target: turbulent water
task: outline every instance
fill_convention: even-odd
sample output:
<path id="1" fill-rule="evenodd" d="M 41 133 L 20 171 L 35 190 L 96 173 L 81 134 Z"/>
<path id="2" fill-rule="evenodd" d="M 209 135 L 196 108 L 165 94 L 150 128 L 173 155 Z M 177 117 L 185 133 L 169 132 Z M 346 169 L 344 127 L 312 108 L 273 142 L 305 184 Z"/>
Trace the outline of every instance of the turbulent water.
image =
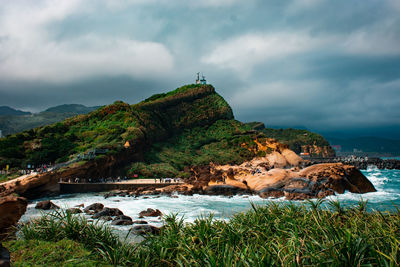
<path id="1" fill-rule="evenodd" d="M 266 200 L 262 199 L 257 196 L 236 196 L 232 197 L 195 195 L 193 196 L 183 196 L 179 195 L 178 198 L 162 197 L 139 198 L 125 197 L 113 197 L 106 199 L 100 194 L 91 193 L 91 194 L 65 195 L 51 200 L 57 205 L 63 208 L 72 207 L 83 203 L 86 206 L 99 201 L 108 207 L 118 208 L 133 219 L 138 219 L 138 213 L 143 210 L 149 208 L 157 209 L 161 210 L 164 214 L 177 213 L 181 216 L 188 222 L 194 221 L 198 216 L 207 216 L 214 213 L 214 218 L 223 219 L 227 219 L 235 213 L 244 211 L 250 208 L 250 202 L 262 205 L 269 201 L 275 201 L 282 202 L 287 200 L 282 199 Z M 388 210 L 395 210 L 393 203 L 400 207 L 400 170 L 381 170 L 374 168 L 370 168 L 362 171 L 367 178 L 373 183 L 378 192 L 364 194 L 360 195 L 347 192 L 347 193 L 328 198 L 334 200 L 338 199 L 346 205 L 356 205 L 362 196 L 363 201 L 368 200 L 369 209 L 374 209 L 383 211 Z M 39 211 L 33 208 L 39 200 L 29 204 L 27 212 L 20 220 L 26 221 L 33 217 L 41 215 Z M 161 221 L 157 218 L 148 220 L 152 225 L 160 225 Z M 119 229 L 130 228 L 127 226 L 118 226 Z"/>

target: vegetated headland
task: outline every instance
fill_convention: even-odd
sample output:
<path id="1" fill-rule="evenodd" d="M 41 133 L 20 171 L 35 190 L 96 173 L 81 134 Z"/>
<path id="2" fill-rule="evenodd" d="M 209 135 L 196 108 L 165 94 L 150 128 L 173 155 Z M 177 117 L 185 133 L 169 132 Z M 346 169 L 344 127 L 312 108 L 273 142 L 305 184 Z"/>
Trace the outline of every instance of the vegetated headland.
<path id="1" fill-rule="evenodd" d="M 346 190 L 359 193 L 374 191 L 372 184 L 356 169 L 342 164 L 326 164 L 303 171 L 299 169 L 310 164 L 298 156 L 290 148 L 297 150 L 302 147 L 310 154 L 330 156 L 335 154 L 327 141 L 317 134 L 292 134 L 297 141 L 292 143 L 291 138 L 286 138 L 286 145 L 268 136 L 269 131 L 265 129 L 257 130 L 257 126 L 240 122 L 234 119 L 231 107 L 215 90 L 212 85 L 185 85 L 171 92 L 155 95 L 135 105 L 131 105 L 118 101 L 111 105 L 103 107 L 86 115 L 81 115 L 50 125 L 29 130 L 0 139 L 0 166 L 12 168 L 24 168 L 28 165 L 38 166 L 51 165 L 50 171 L 4 184 L 0 189 L 0 195 L 8 195 L 15 192 L 22 196 L 32 198 L 58 192 L 58 182 L 77 179 L 95 182 L 108 177 L 176 177 L 185 178 L 188 191 L 195 193 L 207 193 L 209 187 L 221 192 L 243 190 L 257 193 L 262 192 L 273 192 L 269 195 L 293 194 L 306 198 L 327 195 Z M 217 166 L 232 166 L 233 168 L 221 167 Z M 328 178 L 325 172 L 332 174 Z"/>
<path id="2" fill-rule="evenodd" d="M 363 193 L 376 191 L 371 182 L 355 167 L 341 162 L 314 164 L 298 156 L 299 152 L 324 158 L 334 156 L 334 151 L 323 137 L 317 134 L 295 130 L 282 133 L 264 127 L 258 123 L 243 123 L 235 120 L 230 106 L 215 90 L 212 85 L 187 85 L 167 93 L 157 94 L 137 104 L 131 105 L 119 101 L 84 115 L 80 115 L 49 125 L 28 130 L 0 139 L 0 168 L 6 168 L 13 176 L 4 175 L 5 182 L 0 184 L 0 210 L 13 212 L 1 212 L 0 227 L 4 231 L 17 222 L 26 209 L 27 200 L 60 193 L 60 182 L 75 182 L 78 187 L 85 183 L 102 183 L 109 177 L 141 178 L 146 177 L 179 177 L 184 183 L 162 187 L 144 186 L 120 193 L 134 197 L 143 195 L 204 194 L 214 195 L 257 194 L 263 198 L 282 197 L 292 200 L 320 198 L 349 191 L 353 193 Z M 78 254 L 81 260 L 106 261 L 113 264 L 127 264 L 131 262 L 143 262 L 151 256 L 150 265 L 195 265 L 199 262 L 218 264 L 227 259 L 245 264 L 256 263 L 281 265 L 290 262 L 301 264 L 323 263 L 327 256 L 331 257 L 328 261 L 333 264 L 344 261 L 355 262 L 385 262 L 396 262 L 395 253 L 379 243 L 373 243 L 374 231 L 381 231 L 380 236 L 390 235 L 380 227 L 387 224 L 394 228 L 393 214 L 367 213 L 363 210 L 344 212 L 337 203 L 337 213 L 330 211 L 311 211 L 298 206 L 254 208 L 254 212 L 237 215 L 229 223 L 200 219 L 194 224 L 187 226 L 175 218 L 167 217 L 164 230 L 143 230 L 159 234 L 157 238 L 145 239 L 139 249 L 118 242 L 108 230 L 74 217 L 71 212 L 43 218 L 21 228 L 25 241 L 9 243 L 17 252 L 25 245 L 37 246 L 39 250 L 53 246 L 55 241 L 61 246 L 80 245 L 84 254 Z M 306 238 L 313 235 L 313 228 L 305 224 L 312 218 L 317 221 L 328 221 L 333 217 L 332 228 L 321 226 L 321 232 L 316 243 Z M 366 220 L 365 216 L 372 218 L 370 230 L 360 230 L 355 234 L 342 230 L 354 228 L 358 221 Z M 261 244 L 266 242 L 272 245 L 275 241 L 276 251 L 272 252 L 261 249 Z M 109 214 L 111 210 L 103 207 L 95 212 L 119 217 L 124 214 Z M 275 217 L 282 220 L 282 229 L 277 225 L 265 225 Z M 362 254 L 345 254 L 346 249 L 358 249 Z M 15 179 L 15 172 L 29 172 L 21 177 Z M 180 247 L 174 241 L 185 240 Z M 332 232 L 342 222 L 340 231 Z M 30 173 L 27 166 L 38 171 Z M 346 216 L 354 213 L 354 220 Z M 71 255 L 76 255 L 77 251 L 71 250 Z M 43 203 L 51 208 L 51 202 Z M 191 239 L 195 247 L 188 244 Z M 128 219 L 121 217 L 113 220 Z"/>

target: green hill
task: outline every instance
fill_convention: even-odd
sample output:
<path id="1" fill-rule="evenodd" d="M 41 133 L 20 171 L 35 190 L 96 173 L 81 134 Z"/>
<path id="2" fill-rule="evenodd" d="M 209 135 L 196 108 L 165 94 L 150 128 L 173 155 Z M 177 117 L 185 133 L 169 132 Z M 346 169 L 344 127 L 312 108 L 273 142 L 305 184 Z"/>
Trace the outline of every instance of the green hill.
<path id="1" fill-rule="evenodd" d="M 167 93 L 154 95 L 137 104 L 132 105 L 119 101 L 94 111 L 86 115 L 79 115 L 60 122 L 14 134 L 0 140 L 0 169 L 8 163 L 12 167 L 23 167 L 27 164 L 57 163 L 69 161 L 69 166 L 63 168 L 73 175 L 96 177 L 119 174 L 139 174 L 145 176 L 187 176 L 187 167 L 194 165 L 203 165 L 212 162 L 222 164 L 239 163 L 257 156 L 256 149 L 248 149 L 257 146 L 253 140 L 270 137 L 268 134 L 255 130 L 253 126 L 235 120 L 230 106 L 215 90 L 212 85 L 187 85 Z"/>

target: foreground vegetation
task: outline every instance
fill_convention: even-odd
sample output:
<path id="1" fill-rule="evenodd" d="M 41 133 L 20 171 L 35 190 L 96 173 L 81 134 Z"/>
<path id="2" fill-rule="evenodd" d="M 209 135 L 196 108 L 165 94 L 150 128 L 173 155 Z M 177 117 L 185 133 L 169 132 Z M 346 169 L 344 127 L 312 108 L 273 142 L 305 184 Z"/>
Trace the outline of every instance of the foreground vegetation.
<path id="1" fill-rule="evenodd" d="M 45 216 L 22 227 L 22 239 L 17 241 L 9 241 L 6 245 L 11 247 L 13 259 L 18 261 L 24 247 L 30 247 L 33 256 L 42 253 L 44 259 L 48 260 L 48 265 L 52 265 L 52 260 L 44 247 L 36 244 L 58 244 L 67 240 L 77 243 L 78 252 L 72 248 L 67 250 L 68 258 L 78 260 L 88 258 L 87 265 L 177 266 L 305 266 L 400 266 L 400 209 L 393 213 L 376 211 L 367 212 L 367 203 L 361 201 L 357 207 L 345 208 L 338 202 L 328 202 L 318 201 L 305 204 L 291 203 L 285 204 L 272 202 L 262 206 L 253 205 L 251 210 L 236 215 L 229 221 L 214 220 L 212 216 L 197 219 L 194 223 L 186 224 L 175 215 L 166 216 L 160 235 L 147 237 L 143 242 L 137 245 L 122 241 L 107 227 L 97 223 L 90 223 L 80 217 L 76 217 L 68 213 L 58 212 Z"/>

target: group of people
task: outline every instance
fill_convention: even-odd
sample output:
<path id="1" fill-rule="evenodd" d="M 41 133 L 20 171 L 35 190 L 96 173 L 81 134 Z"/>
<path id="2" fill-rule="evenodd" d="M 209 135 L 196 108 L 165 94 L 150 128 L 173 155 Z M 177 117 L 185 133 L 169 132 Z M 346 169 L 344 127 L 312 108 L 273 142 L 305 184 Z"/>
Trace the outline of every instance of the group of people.
<path id="1" fill-rule="evenodd" d="M 170 183 L 175 182 L 173 183 L 181 182 L 181 179 L 179 178 L 154 178 L 154 181 L 156 184 L 158 180 L 160 184 L 161 183 Z"/>
<path id="2" fill-rule="evenodd" d="M 126 176 L 122 177 L 118 176 L 120 177 L 114 177 L 102 178 L 104 177 L 96 178 L 83 178 L 75 177 L 61 178 L 60 177 L 59 182 L 68 183 L 114 183 L 118 182 L 127 181 L 128 177 Z M 177 183 L 181 182 L 181 178 L 154 178 L 154 183 Z"/>
<path id="3" fill-rule="evenodd" d="M 72 183 L 112 183 L 124 181 L 128 180 L 128 177 L 124 176 L 125 177 L 119 177 L 110 177 L 106 178 L 102 177 L 98 178 L 81 178 L 77 177 L 61 178 L 60 177 L 59 182 Z"/>

